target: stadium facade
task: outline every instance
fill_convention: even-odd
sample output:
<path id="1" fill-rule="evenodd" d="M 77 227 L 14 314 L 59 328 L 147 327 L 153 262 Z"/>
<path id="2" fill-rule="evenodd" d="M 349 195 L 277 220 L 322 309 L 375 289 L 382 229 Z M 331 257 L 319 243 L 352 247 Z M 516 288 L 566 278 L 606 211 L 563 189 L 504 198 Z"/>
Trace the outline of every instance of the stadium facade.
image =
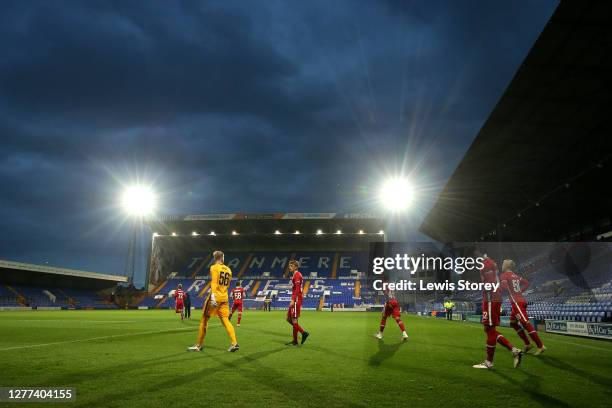
<path id="1" fill-rule="evenodd" d="M 201 306 L 209 290 L 208 270 L 212 262 L 212 251 L 221 249 L 226 255 L 226 264 L 232 268 L 235 277 L 233 285 L 240 280 L 247 293 L 246 308 L 261 308 L 266 298 L 272 299 L 272 308 L 284 308 L 288 306 L 290 289 L 288 273 L 288 261 L 294 259 L 300 261 L 300 269 L 305 278 L 304 309 L 326 309 L 334 306 L 338 309 L 358 308 L 371 299 L 363 300 L 361 285 L 366 270 L 370 242 L 384 242 L 384 219 L 373 214 L 355 213 L 234 213 L 230 214 L 210 214 L 163 217 L 148 221 L 152 232 L 151 254 L 147 276 L 147 295 L 138 306 L 142 308 L 167 308 L 174 304 L 168 293 L 180 283 L 191 293 L 194 307 Z"/>

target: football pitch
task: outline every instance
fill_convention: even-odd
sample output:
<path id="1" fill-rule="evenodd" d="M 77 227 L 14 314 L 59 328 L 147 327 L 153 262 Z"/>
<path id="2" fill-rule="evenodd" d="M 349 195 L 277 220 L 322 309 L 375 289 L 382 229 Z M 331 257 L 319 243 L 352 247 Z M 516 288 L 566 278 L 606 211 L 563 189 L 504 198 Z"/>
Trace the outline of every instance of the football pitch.
<path id="1" fill-rule="evenodd" d="M 75 387 L 76 402 L 59 404 L 43 403 L 43 406 L 166 407 L 171 406 L 252 407 L 370 407 L 389 406 L 434 407 L 557 406 L 608 406 L 612 397 L 612 343 L 580 338 L 541 334 L 549 350 L 542 356 L 525 355 L 521 369 L 513 369 L 510 353 L 498 345 L 494 370 L 477 370 L 470 366 L 484 360 L 485 337 L 481 325 L 403 315 L 410 339 L 402 344 L 396 323 L 389 318 L 383 342 L 373 338 L 381 316 L 377 313 L 341 312 L 304 312 L 300 322 L 311 334 L 307 342 L 299 347 L 284 346 L 291 336 L 291 328 L 284 320 L 284 312 L 246 311 L 240 328 L 236 328 L 241 350 L 235 354 L 226 352 L 229 343 L 226 333 L 218 321 L 212 321 L 203 352 L 190 354 L 186 350 L 195 340 L 200 312 L 194 311 L 191 320 L 181 322 L 171 310 L 148 311 L 70 311 L 0 312 L 0 386 L 31 387 Z M 517 346 L 520 340 L 511 329 L 502 328 L 501 332 Z"/>

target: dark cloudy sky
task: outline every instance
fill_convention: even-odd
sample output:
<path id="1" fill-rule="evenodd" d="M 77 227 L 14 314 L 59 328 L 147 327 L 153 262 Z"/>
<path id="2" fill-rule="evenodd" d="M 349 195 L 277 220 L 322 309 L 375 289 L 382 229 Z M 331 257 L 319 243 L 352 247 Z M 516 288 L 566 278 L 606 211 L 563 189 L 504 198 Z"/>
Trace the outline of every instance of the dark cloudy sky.
<path id="1" fill-rule="evenodd" d="M 6 1 L 0 4 L 0 258 L 117 273 L 123 270 L 128 236 L 116 204 L 123 185 L 137 179 L 153 183 L 160 194 L 159 212 L 168 214 L 245 211 L 367 211 L 376 209 L 373 197 L 378 180 L 401 171 L 410 175 L 421 190 L 409 229 L 414 229 L 469 145 L 554 10 L 557 1 L 255 1 L 184 2 L 112 1 Z"/>

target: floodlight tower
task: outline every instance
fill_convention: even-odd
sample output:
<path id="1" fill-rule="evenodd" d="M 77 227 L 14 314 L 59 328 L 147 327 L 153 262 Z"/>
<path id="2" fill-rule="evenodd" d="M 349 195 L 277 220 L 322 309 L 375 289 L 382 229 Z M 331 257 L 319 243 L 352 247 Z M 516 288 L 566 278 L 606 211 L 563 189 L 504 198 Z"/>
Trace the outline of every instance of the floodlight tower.
<path id="1" fill-rule="evenodd" d="M 384 209 L 390 213 L 393 223 L 385 227 L 391 229 L 391 236 L 397 237 L 401 230 L 391 227 L 397 224 L 403 225 L 406 219 L 404 216 L 408 209 L 413 205 L 414 197 L 414 188 L 409 179 L 401 176 L 398 176 L 388 179 L 381 184 L 381 188 L 379 192 L 379 198 L 380 204 Z M 414 299 L 415 306 L 417 302 L 417 291 L 413 291 Z M 405 301 L 407 296 L 403 295 Z M 397 240 L 396 237 L 391 240 Z M 386 221 L 389 222 L 389 217 Z"/>
<path id="2" fill-rule="evenodd" d="M 125 273 L 128 279 L 128 284 L 133 285 L 137 259 L 140 246 L 140 238 L 142 234 L 143 219 L 152 214 L 155 206 L 155 196 L 150 187 L 140 185 L 136 185 L 126 189 L 123 194 L 121 201 L 123 207 L 130 220 L 131 226 L 131 236 L 128 247 L 128 252 L 126 260 Z"/>

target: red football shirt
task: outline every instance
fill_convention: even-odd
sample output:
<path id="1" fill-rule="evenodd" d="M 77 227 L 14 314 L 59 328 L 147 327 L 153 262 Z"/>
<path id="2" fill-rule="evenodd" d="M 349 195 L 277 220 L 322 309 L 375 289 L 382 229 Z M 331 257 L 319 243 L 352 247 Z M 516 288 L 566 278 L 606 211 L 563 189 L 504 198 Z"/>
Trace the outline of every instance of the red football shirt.
<path id="1" fill-rule="evenodd" d="M 174 296 L 177 302 L 179 303 L 183 302 L 184 297 L 185 293 L 182 289 L 177 289 L 176 291 L 175 289 L 175 294 Z"/>
<path id="2" fill-rule="evenodd" d="M 487 257 L 483 261 L 483 268 L 480 270 L 481 280 L 484 283 L 499 283 L 499 280 L 497 272 L 498 271 L 496 262 L 492 259 Z M 496 290 L 483 290 L 483 300 L 494 301 L 502 301 L 501 287 Z"/>
<path id="3" fill-rule="evenodd" d="M 295 271 L 292 278 L 292 300 L 301 302 L 303 297 L 302 288 L 303 279 L 302 275 L 299 271 Z"/>
<path id="4" fill-rule="evenodd" d="M 526 302 L 523 296 L 523 292 L 528 288 L 529 282 L 525 279 L 517 275 L 511 271 L 507 271 L 502 273 L 500 277 L 501 283 L 501 287 L 507 289 L 509 295 L 511 300 L 517 303 Z"/>
<path id="5" fill-rule="evenodd" d="M 245 296 L 245 293 L 244 288 L 240 287 L 241 288 L 235 287 L 237 288 L 232 289 L 232 296 L 234 300 L 234 303 L 242 303 L 243 300 Z"/>

